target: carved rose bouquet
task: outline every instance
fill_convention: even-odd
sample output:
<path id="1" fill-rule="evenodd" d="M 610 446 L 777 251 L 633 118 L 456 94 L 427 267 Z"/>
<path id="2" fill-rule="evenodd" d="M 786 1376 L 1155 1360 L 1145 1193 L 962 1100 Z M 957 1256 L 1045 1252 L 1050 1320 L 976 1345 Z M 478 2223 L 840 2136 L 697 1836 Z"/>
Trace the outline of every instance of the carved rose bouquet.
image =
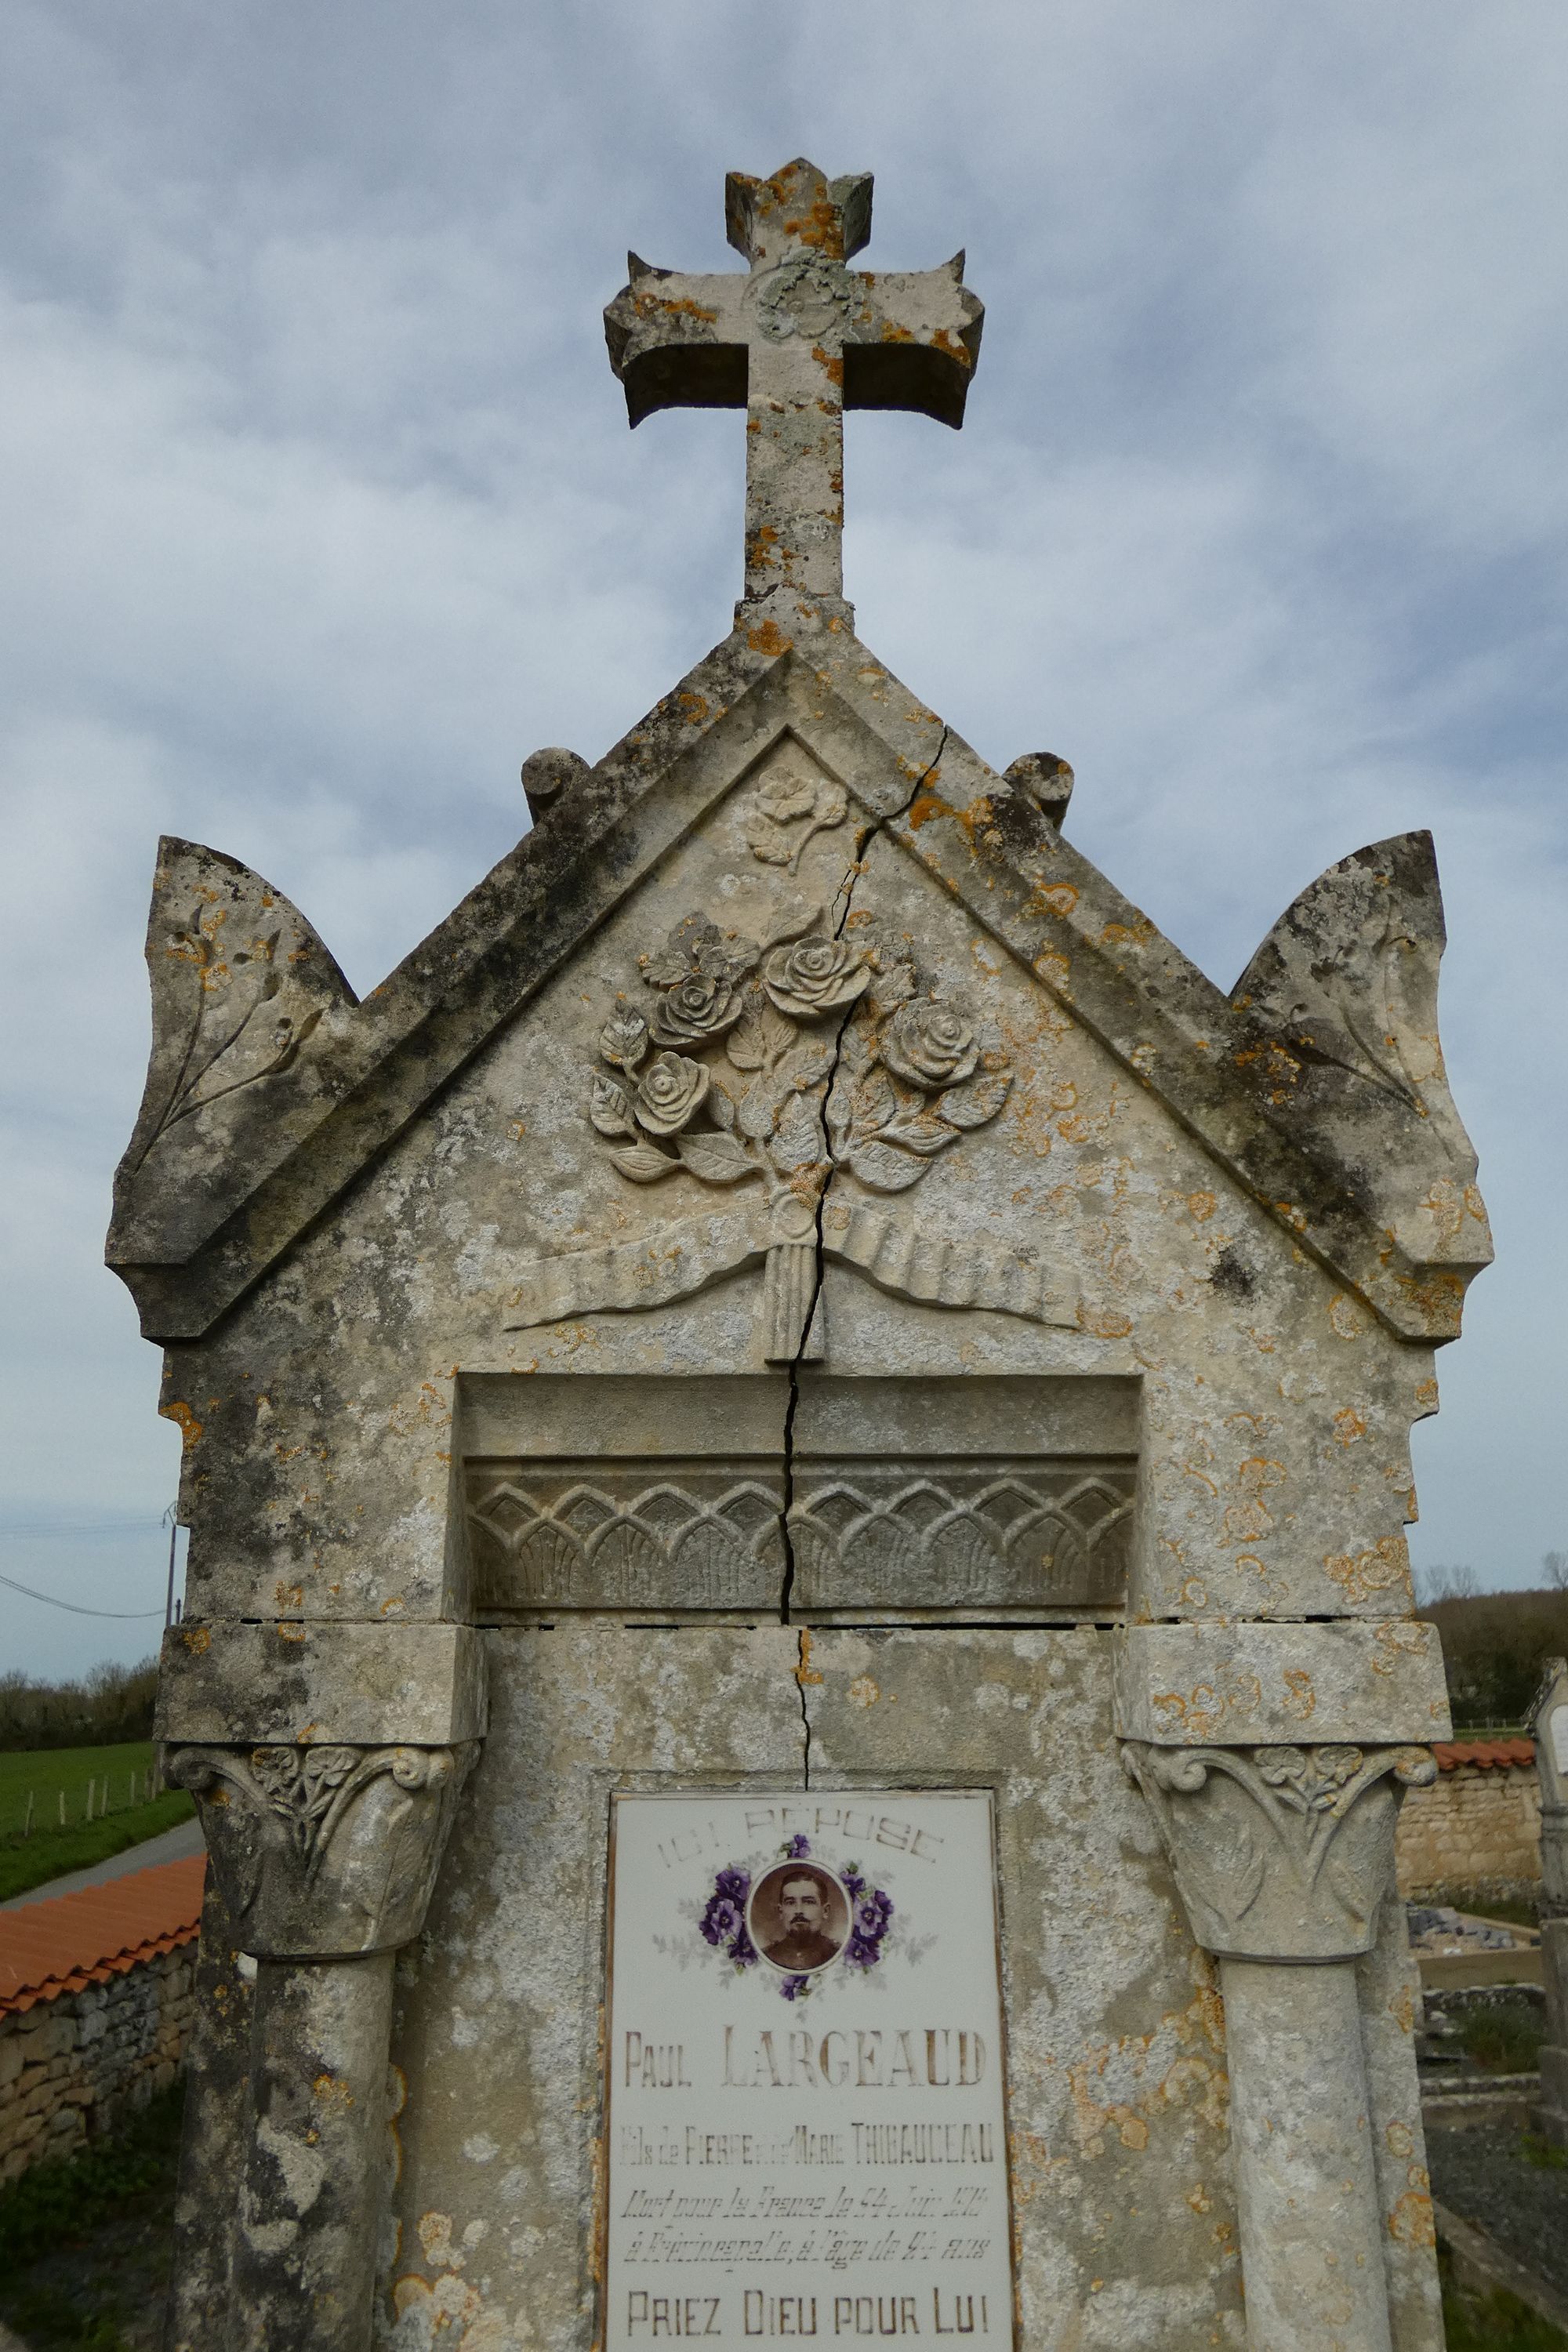
<path id="1" fill-rule="evenodd" d="M 897 1192 L 918 1182 L 935 1156 L 1000 1112 L 1013 1080 L 1006 1056 L 984 1045 L 962 1005 L 920 989 L 912 962 L 828 930 L 821 909 L 798 905 L 757 945 L 694 913 L 677 928 L 661 951 L 642 958 L 642 981 L 654 996 L 647 1012 L 623 999 L 600 1030 L 601 1067 L 590 1074 L 589 1116 L 622 1176 L 646 1185 L 681 1171 L 713 1185 L 762 1180 L 772 1202 L 789 1192 L 819 1194 L 832 1167 L 840 1165 L 872 1191 Z M 778 826 L 818 811 L 812 785 L 779 782 L 759 820 Z"/>

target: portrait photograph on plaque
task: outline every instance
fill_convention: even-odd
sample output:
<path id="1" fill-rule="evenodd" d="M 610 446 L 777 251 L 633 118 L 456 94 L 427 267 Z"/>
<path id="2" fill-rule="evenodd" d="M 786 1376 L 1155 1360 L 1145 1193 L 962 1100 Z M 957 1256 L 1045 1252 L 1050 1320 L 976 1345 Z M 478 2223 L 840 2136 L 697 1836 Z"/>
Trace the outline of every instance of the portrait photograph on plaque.
<path id="1" fill-rule="evenodd" d="M 1014 2334 L 993 1802 L 989 1790 L 852 1790 L 816 1794 L 711 1791 L 614 1798 L 607 1971 L 603 2341 L 606 2352 L 680 2336 L 734 2346 L 782 2337 L 967 2336 L 1010 2347 Z"/>

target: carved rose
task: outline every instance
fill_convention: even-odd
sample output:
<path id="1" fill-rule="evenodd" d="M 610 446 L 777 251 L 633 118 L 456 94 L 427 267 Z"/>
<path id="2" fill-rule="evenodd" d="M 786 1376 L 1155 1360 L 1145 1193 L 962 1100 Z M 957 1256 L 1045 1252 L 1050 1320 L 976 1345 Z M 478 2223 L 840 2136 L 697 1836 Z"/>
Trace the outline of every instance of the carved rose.
<path id="1" fill-rule="evenodd" d="M 732 981 L 693 971 L 660 997 L 654 1013 L 653 1030 L 660 1044 L 681 1044 L 720 1037 L 740 1019 L 744 1000 Z"/>
<path id="2" fill-rule="evenodd" d="M 865 991 L 870 978 L 860 950 L 836 940 L 810 938 L 774 950 L 763 970 L 763 981 L 768 995 L 779 1011 L 798 1020 L 811 1020 L 851 1003 Z"/>
<path id="3" fill-rule="evenodd" d="M 692 915 L 671 931 L 664 951 L 641 959 L 646 984 L 663 991 L 675 990 L 693 975 L 714 981 L 733 982 L 752 967 L 756 955 L 755 949 L 738 941 L 739 952 L 727 945 L 716 924 L 707 918 Z"/>
<path id="4" fill-rule="evenodd" d="M 669 1136 L 683 1128 L 706 1097 L 710 1083 L 707 1067 L 678 1053 L 667 1051 L 658 1055 L 638 1079 L 636 1114 L 638 1123 L 650 1134 Z"/>
<path id="5" fill-rule="evenodd" d="M 650 1037 L 647 1024 L 639 1013 L 622 1012 L 615 1014 L 606 1022 L 600 1034 L 600 1050 L 604 1059 L 615 1066 L 628 1071 L 634 1070 L 643 1059 L 649 1048 Z"/>
<path id="6" fill-rule="evenodd" d="M 886 1028 L 881 1043 L 881 1059 L 895 1076 L 922 1088 L 960 1082 L 973 1072 L 979 1055 L 971 1025 L 951 1007 L 922 998 L 901 1004 Z"/>

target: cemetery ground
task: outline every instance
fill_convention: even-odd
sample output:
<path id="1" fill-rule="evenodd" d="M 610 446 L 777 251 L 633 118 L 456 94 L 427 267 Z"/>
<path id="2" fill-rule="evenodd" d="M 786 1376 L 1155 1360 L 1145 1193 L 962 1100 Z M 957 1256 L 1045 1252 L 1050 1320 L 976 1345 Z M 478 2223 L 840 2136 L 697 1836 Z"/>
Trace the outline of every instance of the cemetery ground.
<path id="1" fill-rule="evenodd" d="M 188 1794 L 177 1790 L 151 1795 L 154 1749 L 150 1740 L 94 1747 L 0 1751 L 0 1903 L 35 1889 L 61 1875 L 104 1861 L 191 1818 L 195 1809 Z"/>

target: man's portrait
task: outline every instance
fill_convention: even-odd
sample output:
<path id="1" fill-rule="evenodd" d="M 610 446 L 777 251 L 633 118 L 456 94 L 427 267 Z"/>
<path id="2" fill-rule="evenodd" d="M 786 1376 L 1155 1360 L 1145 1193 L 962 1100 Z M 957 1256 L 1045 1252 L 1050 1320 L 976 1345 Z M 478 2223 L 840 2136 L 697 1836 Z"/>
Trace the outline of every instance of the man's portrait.
<path id="1" fill-rule="evenodd" d="M 804 1974 L 828 1965 L 841 1951 L 849 1931 L 849 1906 L 843 1889 L 830 1873 L 812 1864 L 787 1862 L 770 1868 L 758 1879 L 750 1901 L 750 1930 L 754 1947 L 768 1962 L 786 1973 Z"/>

